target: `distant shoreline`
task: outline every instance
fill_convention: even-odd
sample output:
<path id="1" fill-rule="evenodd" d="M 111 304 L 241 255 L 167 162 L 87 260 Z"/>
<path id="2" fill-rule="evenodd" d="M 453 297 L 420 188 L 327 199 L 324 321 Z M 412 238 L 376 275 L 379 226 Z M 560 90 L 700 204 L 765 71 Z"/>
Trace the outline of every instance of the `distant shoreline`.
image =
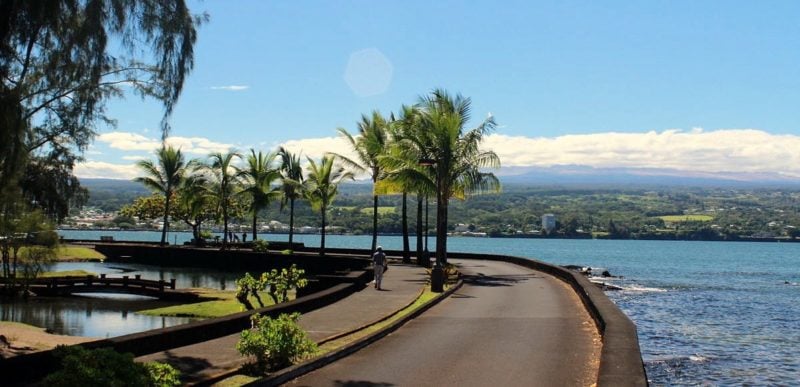
<path id="1" fill-rule="evenodd" d="M 762 238 L 742 237 L 735 239 L 697 239 L 669 237 L 670 236 L 625 238 L 593 237 L 585 234 L 577 236 L 544 236 L 533 234 L 525 234 L 519 235 L 509 234 L 507 235 L 488 235 L 484 236 L 466 235 L 448 235 L 449 237 L 462 238 L 484 238 L 507 239 L 570 239 L 623 240 L 673 241 L 695 241 L 718 242 L 754 242 L 777 243 L 795 243 L 800 242 L 800 238 L 794 239 L 783 237 Z M 148 229 L 123 229 L 89 228 L 58 228 L 57 231 L 85 231 L 98 232 L 102 231 L 115 232 L 160 232 L 160 230 Z M 331 232 L 326 232 L 326 235 L 361 236 L 371 234 L 355 234 Z M 287 235 L 287 232 L 280 232 L 262 231 L 258 235 Z M 170 234 L 179 233 L 191 234 L 192 230 L 175 230 L 169 232 Z M 379 233 L 378 236 L 402 236 L 402 233 Z M 294 235 L 321 235 L 318 233 L 303 233 L 295 232 Z M 409 234 L 410 237 L 415 237 L 417 234 Z M 67 241 L 74 238 L 62 238 Z M 214 234 L 221 234 L 221 232 L 211 232 Z M 430 237 L 436 237 L 432 233 Z"/>

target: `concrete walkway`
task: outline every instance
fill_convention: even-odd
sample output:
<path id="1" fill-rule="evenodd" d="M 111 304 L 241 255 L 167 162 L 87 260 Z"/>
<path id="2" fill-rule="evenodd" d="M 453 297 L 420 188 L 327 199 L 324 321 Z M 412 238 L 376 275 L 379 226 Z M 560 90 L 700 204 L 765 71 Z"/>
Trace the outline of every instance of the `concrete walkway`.
<path id="1" fill-rule="evenodd" d="M 300 320 L 300 325 L 308 332 L 311 339 L 318 342 L 332 336 L 348 332 L 381 319 L 403 308 L 415 300 L 427 282 L 427 276 L 424 268 L 409 264 L 402 264 L 397 261 L 391 261 L 389 269 L 384 276 L 382 290 L 376 290 L 371 285 L 329 306 L 304 314 Z M 137 361 L 157 361 L 169 363 L 180 370 L 184 383 L 195 383 L 238 368 L 247 361 L 236 351 L 235 346 L 240 334 L 234 334 L 205 342 L 173 349 L 136 358 Z"/>

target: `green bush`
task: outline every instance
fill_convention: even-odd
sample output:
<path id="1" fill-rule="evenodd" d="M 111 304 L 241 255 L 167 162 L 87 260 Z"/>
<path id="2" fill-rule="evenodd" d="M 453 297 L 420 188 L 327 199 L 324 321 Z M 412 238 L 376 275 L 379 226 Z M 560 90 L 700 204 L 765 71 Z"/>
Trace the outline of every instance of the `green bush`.
<path id="1" fill-rule="evenodd" d="M 176 387 L 181 385 L 180 376 L 180 372 L 169 364 L 156 362 L 147 362 L 149 363 L 144 363 L 144 365 L 154 386 L 165 387 Z"/>
<path id="2" fill-rule="evenodd" d="M 282 314 L 276 319 L 256 314 L 251 317 L 252 329 L 243 331 L 235 348 L 244 356 L 254 356 L 258 370 L 263 371 L 277 370 L 286 367 L 306 355 L 316 352 L 316 344 L 308 338 L 307 334 L 297 323 L 300 313 Z"/>
<path id="3" fill-rule="evenodd" d="M 293 250 L 291 249 L 286 249 L 281 251 L 281 254 L 286 255 L 291 255 L 293 254 Z"/>
<path id="4" fill-rule="evenodd" d="M 308 284 L 308 280 L 304 276 L 305 273 L 303 269 L 298 269 L 294 263 L 290 268 L 284 268 L 279 271 L 273 268 L 270 272 L 263 272 L 258 280 L 248 273 L 245 273 L 245 276 L 236 280 L 237 289 L 236 298 L 248 310 L 254 309 L 248 298 L 251 296 L 256 299 L 260 307 L 265 307 L 258 292 L 260 291 L 267 290 L 275 305 L 289 300 L 288 292 L 293 289 L 303 288 Z"/>
<path id="5" fill-rule="evenodd" d="M 269 242 L 263 239 L 258 239 L 253 242 L 252 246 L 252 250 L 256 252 L 268 252 L 268 250 Z"/>
<path id="6" fill-rule="evenodd" d="M 121 387 L 126 386 L 146 386 L 171 387 L 180 385 L 179 372 L 169 365 L 160 363 L 136 363 L 132 354 L 128 353 L 119 353 L 109 348 L 89 350 L 79 346 L 58 346 L 55 351 L 55 356 L 61 360 L 62 369 L 47 376 L 44 380 L 44 385 L 62 387 L 103 386 Z"/>

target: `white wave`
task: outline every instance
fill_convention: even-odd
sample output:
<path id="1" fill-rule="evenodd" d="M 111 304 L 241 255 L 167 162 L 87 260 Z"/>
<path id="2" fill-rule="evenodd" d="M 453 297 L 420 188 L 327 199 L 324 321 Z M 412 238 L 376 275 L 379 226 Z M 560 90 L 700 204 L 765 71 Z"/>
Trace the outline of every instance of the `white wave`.
<path id="1" fill-rule="evenodd" d="M 647 292 L 666 292 L 669 290 L 665 289 L 652 287 L 647 287 L 639 285 L 633 284 L 628 285 L 619 285 L 623 291 L 630 292 L 644 293 Z"/>

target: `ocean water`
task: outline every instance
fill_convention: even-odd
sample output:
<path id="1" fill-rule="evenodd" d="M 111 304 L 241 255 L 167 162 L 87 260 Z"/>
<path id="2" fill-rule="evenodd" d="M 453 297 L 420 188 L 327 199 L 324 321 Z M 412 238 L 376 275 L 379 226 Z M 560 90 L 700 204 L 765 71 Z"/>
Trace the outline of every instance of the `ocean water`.
<path id="1" fill-rule="evenodd" d="M 556 264 L 572 264 L 607 269 L 613 274 L 625 278 L 609 280 L 625 290 L 606 293 L 637 325 L 643 358 L 651 384 L 657 386 L 686 385 L 800 385 L 800 243 L 780 243 L 576 240 L 470 238 L 451 237 L 448 241 L 448 250 L 493 253 L 529 257 Z M 115 235 L 117 239 L 160 240 L 158 232 L 122 233 L 63 231 L 65 238 L 99 239 L 99 235 Z M 327 236 L 326 244 L 331 247 L 369 247 L 370 236 Z M 378 242 L 388 249 L 401 249 L 401 237 L 381 236 Z M 313 247 L 319 244 L 319 235 L 297 235 L 295 239 Z M 174 233 L 169 240 L 189 240 L 188 234 Z M 287 240 L 287 235 L 264 235 L 266 240 Z M 432 250 L 435 243 L 432 237 L 429 243 Z"/>

